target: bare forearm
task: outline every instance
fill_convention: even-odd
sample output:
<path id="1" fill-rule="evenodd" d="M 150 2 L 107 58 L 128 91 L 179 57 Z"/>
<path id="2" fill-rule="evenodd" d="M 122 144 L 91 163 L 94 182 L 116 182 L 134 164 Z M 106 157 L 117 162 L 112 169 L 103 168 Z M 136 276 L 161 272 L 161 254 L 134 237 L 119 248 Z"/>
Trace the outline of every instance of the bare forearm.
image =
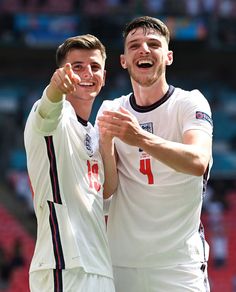
<path id="1" fill-rule="evenodd" d="M 110 197 L 115 191 L 117 187 L 118 181 L 118 177 L 116 165 L 116 155 L 115 150 L 110 148 L 106 148 L 100 145 L 100 149 L 101 153 L 103 159 L 105 176 L 104 187 L 104 198 L 106 199 Z"/>
<path id="2" fill-rule="evenodd" d="M 177 171 L 193 175 L 200 176 L 204 174 L 209 163 L 210 158 L 211 154 L 211 139 L 206 137 L 206 141 L 200 145 L 201 144 L 187 144 L 174 142 L 165 140 L 159 137 L 155 136 L 151 134 L 150 135 L 145 133 L 145 136 L 142 137 L 138 143 L 142 149 L 153 157 L 158 160 Z"/>

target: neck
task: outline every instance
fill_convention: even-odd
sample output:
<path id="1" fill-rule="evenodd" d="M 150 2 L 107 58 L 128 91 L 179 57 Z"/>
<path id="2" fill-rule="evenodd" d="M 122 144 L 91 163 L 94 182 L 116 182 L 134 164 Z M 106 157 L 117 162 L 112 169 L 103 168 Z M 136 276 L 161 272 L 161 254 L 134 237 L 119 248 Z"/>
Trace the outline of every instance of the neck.
<path id="1" fill-rule="evenodd" d="M 137 105 L 142 106 L 148 106 L 153 104 L 159 100 L 165 95 L 168 90 L 169 86 L 166 81 L 162 82 L 157 82 L 152 85 L 147 87 L 143 86 L 142 86 L 133 80 L 131 80 L 135 98 Z"/>
<path id="2" fill-rule="evenodd" d="M 71 104 L 75 111 L 76 115 L 83 119 L 84 120 L 88 121 L 92 110 L 93 102 L 95 100 L 85 100 L 74 98 L 72 98 L 68 96 L 66 98 Z"/>

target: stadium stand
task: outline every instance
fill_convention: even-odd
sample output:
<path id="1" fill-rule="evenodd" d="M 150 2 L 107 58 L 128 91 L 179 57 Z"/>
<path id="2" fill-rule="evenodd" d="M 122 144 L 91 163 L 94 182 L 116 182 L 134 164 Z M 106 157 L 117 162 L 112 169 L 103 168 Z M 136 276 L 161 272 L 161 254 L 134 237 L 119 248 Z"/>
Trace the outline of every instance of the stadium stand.
<path id="1" fill-rule="evenodd" d="M 0 205 L 0 217 L 2 222 L 3 222 L 0 226 L 0 231 L 1 235 L 0 240 L 0 245 L 4 252 L 8 260 L 9 278 L 9 283 L 4 287 L 3 291 L 8 292 L 25 292 L 29 291 L 28 282 L 28 271 L 31 258 L 33 253 L 34 245 L 34 240 L 32 236 L 30 236 L 23 226 L 14 218 L 4 206 Z M 18 244 L 17 250 L 15 250 L 15 244 Z M 14 251 L 17 251 L 17 254 L 14 254 Z"/>
<path id="2" fill-rule="evenodd" d="M 236 194 L 235 190 L 233 191 L 229 191 L 227 195 L 227 199 L 228 209 L 224 210 L 222 216 L 222 221 L 221 223 L 224 227 L 225 235 L 224 235 L 227 240 L 227 257 L 225 258 L 225 262 L 218 266 L 214 263 L 214 259 L 213 252 L 210 253 L 209 268 L 209 276 L 212 292 L 220 292 L 225 291 L 230 292 L 234 292 L 233 288 L 233 284 L 235 279 L 236 268 L 236 255 L 235 251 L 236 239 L 235 220 L 236 208 Z M 211 247 L 213 247 L 214 233 L 214 229 L 209 226 L 209 214 L 205 213 L 203 217 L 203 221 L 205 226 L 206 233 L 206 237 Z M 221 252 L 224 247 L 221 244 Z"/>

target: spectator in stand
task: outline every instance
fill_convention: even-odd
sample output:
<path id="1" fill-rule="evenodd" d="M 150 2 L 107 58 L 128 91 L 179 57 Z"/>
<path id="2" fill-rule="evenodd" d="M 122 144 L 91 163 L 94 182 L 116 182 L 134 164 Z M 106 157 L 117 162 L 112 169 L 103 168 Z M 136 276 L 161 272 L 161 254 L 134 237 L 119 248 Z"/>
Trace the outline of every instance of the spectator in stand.
<path id="1" fill-rule="evenodd" d="M 85 1 L 84 1 L 82 6 L 81 9 L 82 13 L 90 17 L 96 17 L 104 15 L 107 13 L 107 7 L 106 0 L 87 0 Z"/>
<path id="2" fill-rule="evenodd" d="M 9 260 L 3 247 L 1 245 L 0 247 L 0 291 L 5 289 L 8 287 L 10 279 L 11 273 L 11 266 Z"/>
<path id="3" fill-rule="evenodd" d="M 228 240 L 226 235 L 225 232 L 223 224 L 215 226 L 215 227 L 212 231 L 211 243 L 212 253 L 213 263 L 216 268 L 220 268 L 224 266 L 226 264 L 228 253 Z"/>
<path id="4" fill-rule="evenodd" d="M 159 15 L 164 13 L 164 6 L 165 0 L 158 0 L 160 1 L 152 0 L 147 0 L 146 2 L 145 0 L 146 12 L 147 14 L 154 13 L 158 13 Z"/>
<path id="5" fill-rule="evenodd" d="M 25 262 L 24 256 L 23 253 L 23 244 L 20 238 L 16 238 L 13 246 L 12 253 L 10 261 L 10 266 L 12 270 L 16 268 L 18 268 L 24 266 Z"/>
<path id="6" fill-rule="evenodd" d="M 232 278 L 232 292 L 236 292 L 236 274 L 234 274 Z"/>

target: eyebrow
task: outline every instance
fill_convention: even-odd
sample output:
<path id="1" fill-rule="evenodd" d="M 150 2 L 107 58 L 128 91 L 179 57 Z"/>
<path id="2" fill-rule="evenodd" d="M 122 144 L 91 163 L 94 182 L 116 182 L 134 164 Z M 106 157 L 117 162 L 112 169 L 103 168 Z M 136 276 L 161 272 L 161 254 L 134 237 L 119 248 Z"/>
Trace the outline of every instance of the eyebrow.
<path id="1" fill-rule="evenodd" d="M 80 61 L 76 61 L 70 64 L 73 65 L 82 64 L 84 62 Z"/>
<path id="2" fill-rule="evenodd" d="M 80 65 L 85 63 L 82 61 L 76 61 L 70 64 L 73 66 L 74 65 Z M 99 62 L 93 61 L 89 64 L 93 65 L 97 65 L 101 67 L 101 64 Z"/>
<path id="3" fill-rule="evenodd" d="M 137 42 L 141 41 L 140 40 L 139 38 L 129 41 L 127 41 L 127 44 L 131 44 Z M 159 39 L 153 38 L 148 38 L 147 41 L 155 41 L 161 44 L 161 41 Z"/>

